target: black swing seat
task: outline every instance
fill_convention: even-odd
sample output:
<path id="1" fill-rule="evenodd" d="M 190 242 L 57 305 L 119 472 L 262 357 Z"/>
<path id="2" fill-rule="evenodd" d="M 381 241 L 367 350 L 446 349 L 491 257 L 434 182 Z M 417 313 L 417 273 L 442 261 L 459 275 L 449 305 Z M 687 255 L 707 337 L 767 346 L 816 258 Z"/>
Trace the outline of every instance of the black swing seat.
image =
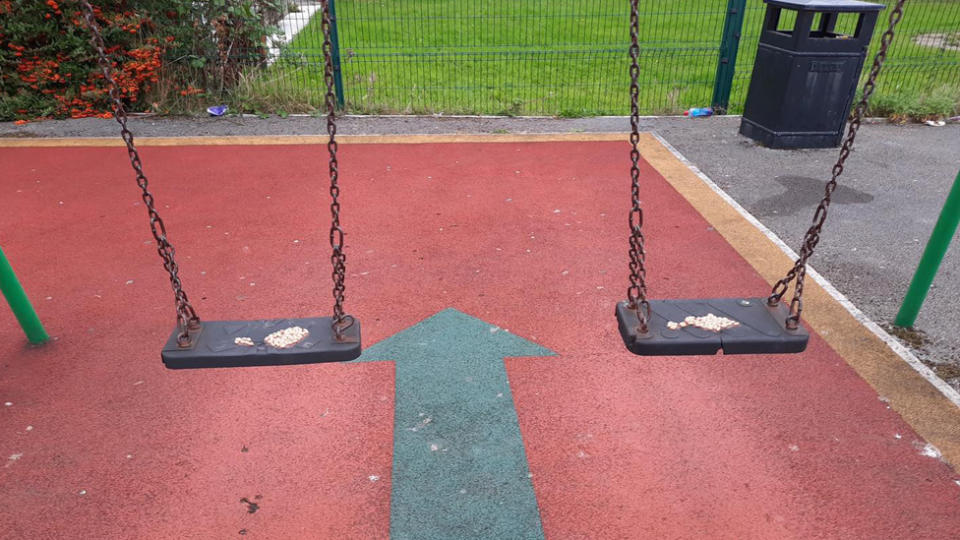
<path id="1" fill-rule="evenodd" d="M 723 299 L 707 299 L 651 300 L 648 333 L 639 334 L 637 314 L 626 302 L 617 303 L 616 311 L 620 332 L 628 350 L 636 355 L 651 356 L 714 355 L 722 349 L 725 354 L 771 354 L 798 353 L 804 351 L 809 339 L 809 334 L 802 326 L 795 330 L 785 329 L 785 322 L 790 313 L 787 305 L 782 302 L 776 306 L 768 306 L 767 298 L 727 298 Z M 714 331 L 691 325 L 670 328 L 667 324 L 684 322 L 687 317 L 703 317 L 709 314 L 737 321 L 740 325 L 718 331 Z"/>
<path id="2" fill-rule="evenodd" d="M 194 338 L 190 347 L 179 347 L 177 339 L 180 329 L 175 329 L 162 351 L 162 360 L 168 369 L 269 366 L 349 361 L 357 358 L 361 355 L 360 324 L 358 320 L 345 330 L 342 341 L 336 341 L 332 330 L 330 317 L 316 318 L 279 319 L 248 321 L 202 321 L 200 330 L 194 333 Z M 277 348 L 266 343 L 265 338 L 273 333 L 296 327 L 309 331 L 305 338 L 288 348 Z M 253 345 L 237 344 L 238 338 Z"/>

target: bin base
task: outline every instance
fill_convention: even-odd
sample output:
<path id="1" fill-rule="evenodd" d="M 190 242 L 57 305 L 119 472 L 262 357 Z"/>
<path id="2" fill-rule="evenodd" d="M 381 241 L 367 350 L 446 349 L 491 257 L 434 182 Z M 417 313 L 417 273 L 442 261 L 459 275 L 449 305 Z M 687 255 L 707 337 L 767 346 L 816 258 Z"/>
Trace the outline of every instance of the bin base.
<path id="1" fill-rule="evenodd" d="M 741 122 L 739 133 L 760 143 L 766 147 L 776 149 L 823 148 L 839 147 L 843 136 L 843 126 L 840 131 L 832 132 L 777 132 L 762 126 L 744 117 Z"/>

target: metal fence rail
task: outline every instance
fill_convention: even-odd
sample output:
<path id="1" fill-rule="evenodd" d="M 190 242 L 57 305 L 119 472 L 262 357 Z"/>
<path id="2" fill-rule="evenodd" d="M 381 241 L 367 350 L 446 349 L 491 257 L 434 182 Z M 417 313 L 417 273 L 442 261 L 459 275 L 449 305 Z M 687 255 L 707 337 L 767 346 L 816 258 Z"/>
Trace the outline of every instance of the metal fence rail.
<path id="1" fill-rule="evenodd" d="M 480 2 L 466 0 L 335 0 L 342 103 L 348 112 L 397 113 L 595 115 L 628 113 L 628 1 L 624 0 L 491 0 Z M 764 9 L 763 0 L 672 0 L 668 2 L 641 2 L 641 107 L 645 114 L 671 113 L 728 100 L 731 113 L 741 111 L 754 60 Z M 960 0 L 913 0 L 893 49 L 878 93 L 892 99 L 960 99 Z M 289 36 L 286 43 L 273 46 L 270 66 L 249 80 L 252 90 L 312 105 L 322 104 L 322 36 L 315 2 L 293 2 L 299 6 L 280 23 Z"/>

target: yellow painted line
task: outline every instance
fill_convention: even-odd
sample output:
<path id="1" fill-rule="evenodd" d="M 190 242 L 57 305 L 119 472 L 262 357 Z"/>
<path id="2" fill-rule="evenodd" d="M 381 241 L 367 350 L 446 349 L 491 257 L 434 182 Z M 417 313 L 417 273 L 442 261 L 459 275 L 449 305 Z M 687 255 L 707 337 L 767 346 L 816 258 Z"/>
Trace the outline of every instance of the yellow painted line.
<path id="1" fill-rule="evenodd" d="M 937 447 L 947 461 L 955 466 L 960 465 L 960 408 L 909 364 L 883 340 L 871 331 L 828 291 L 808 275 L 804 293 L 804 320 L 881 396 L 889 400 L 891 407 L 903 417 L 920 436 Z M 762 277 L 772 284 L 782 277 L 794 262 L 786 253 L 675 155 L 651 134 L 644 134 L 641 140 L 641 154 L 753 267 Z"/>
<path id="2" fill-rule="evenodd" d="M 457 134 L 435 135 L 344 135 L 336 137 L 340 144 L 421 144 L 452 143 L 504 143 L 568 141 L 572 142 L 595 141 L 627 141 L 627 133 L 546 133 L 542 134 Z M 293 145 L 326 144 L 329 138 L 325 135 L 293 135 L 291 136 L 233 136 L 211 137 L 136 137 L 135 142 L 138 147 L 163 146 L 213 146 L 236 145 Z M 124 146 L 123 141 L 118 137 L 42 138 L 8 138 L 0 137 L 0 148 L 49 147 L 111 147 Z"/>

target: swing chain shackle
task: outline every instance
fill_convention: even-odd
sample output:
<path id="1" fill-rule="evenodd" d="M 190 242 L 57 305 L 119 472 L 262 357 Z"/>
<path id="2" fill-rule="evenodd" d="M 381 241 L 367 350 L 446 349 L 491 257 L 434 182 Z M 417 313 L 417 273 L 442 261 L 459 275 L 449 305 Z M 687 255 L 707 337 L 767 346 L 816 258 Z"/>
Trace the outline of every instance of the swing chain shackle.
<path id="1" fill-rule="evenodd" d="M 631 233 L 629 241 L 630 273 L 627 295 L 628 307 L 637 314 L 639 333 L 644 334 L 648 332 L 650 313 L 650 307 L 647 297 L 647 290 L 645 260 L 645 241 L 642 230 L 643 222 L 643 211 L 640 199 L 640 170 L 639 166 L 640 154 L 638 147 L 640 137 L 639 130 L 639 55 L 640 51 L 639 40 L 639 0 L 631 0 L 630 31 L 631 42 L 630 47 L 631 64 L 630 69 L 631 130 L 630 137 L 631 149 L 630 153 L 631 165 L 631 207 L 629 218 Z"/>
<path id="2" fill-rule="evenodd" d="M 127 127 L 127 116 L 118 86 L 112 72 L 112 65 L 107 55 L 105 43 L 93 8 L 87 0 L 80 0 L 85 21 L 90 32 L 90 41 L 97 53 L 99 66 L 108 87 L 114 117 L 121 127 L 121 136 L 126 146 L 131 165 L 135 173 L 136 181 L 142 193 L 141 197 L 147 209 L 151 231 L 156 242 L 158 253 L 168 274 L 174 295 L 179 332 L 177 342 L 180 347 L 188 348 L 192 345 L 193 336 L 200 328 L 200 319 L 183 289 L 175 256 L 175 249 L 168 239 L 165 225 L 155 207 L 154 198 L 148 188 L 148 180 L 143 170 L 143 165 L 132 134 Z"/>
<path id="3" fill-rule="evenodd" d="M 794 265 L 785 276 L 774 285 L 768 300 L 769 306 L 776 306 L 787 292 L 790 283 L 796 279 L 795 291 L 790 306 L 790 316 L 786 319 L 785 326 L 788 330 L 795 330 L 799 328 L 803 306 L 802 299 L 807 261 L 814 253 L 815 248 L 819 242 L 823 226 L 825 222 L 833 193 L 844 170 L 845 162 L 852 152 L 855 139 L 867 111 L 870 98 L 874 92 L 877 78 L 885 61 L 891 43 L 894 37 L 896 27 L 903 17 L 903 7 L 907 0 L 899 0 L 890 12 L 888 27 L 881 38 L 881 45 L 874 58 L 868 78 L 864 85 L 861 98 L 855 107 L 850 120 L 847 135 L 842 145 L 838 159 L 832 170 L 832 177 L 825 187 L 825 193 L 815 212 L 812 223 L 805 235 L 799 255 Z"/>
<path id="4" fill-rule="evenodd" d="M 329 139 L 327 146 L 329 157 L 329 169 L 331 205 L 331 224 L 329 238 L 332 252 L 331 256 L 334 305 L 331 325 L 335 339 L 342 342 L 345 338 L 344 332 L 354 324 L 354 317 L 344 313 L 343 304 L 345 296 L 346 256 L 343 250 L 345 234 L 340 224 L 340 212 L 341 206 L 339 202 L 340 188 L 338 183 L 339 175 L 337 154 L 338 146 L 335 136 L 337 131 L 336 120 L 337 99 L 334 92 L 335 84 L 332 49 L 331 29 L 332 24 L 329 0 L 321 0 L 324 62 L 325 66 L 324 77 L 326 88 L 325 103 L 327 110 L 327 128 Z"/>

